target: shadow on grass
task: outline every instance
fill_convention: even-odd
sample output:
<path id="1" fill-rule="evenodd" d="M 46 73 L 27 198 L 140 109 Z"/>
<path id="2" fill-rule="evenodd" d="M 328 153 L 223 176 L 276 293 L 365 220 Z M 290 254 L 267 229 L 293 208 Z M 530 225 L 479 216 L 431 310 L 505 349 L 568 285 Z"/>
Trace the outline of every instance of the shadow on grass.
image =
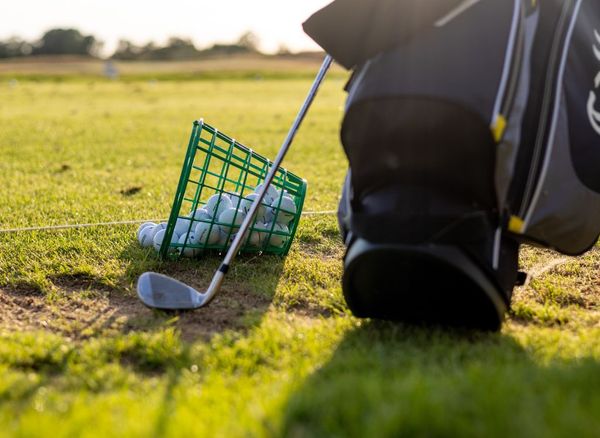
<path id="1" fill-rule="evenodd" d="M 507 334 L 472 334 L 411 328 L 380 322 L 365 322 L 344 338 L 329 361 L 306 380 L 289 399 L 283 414 L 281 436 L 565 436 L 576 432 L 578 436 L 593 436 L 600 428 L 600 362 L 591 356 L 571 361 L 556 360 L 544 364 Z"/>
<path id="2" fill-rule="evenodd" d="M 161 437 L 165 436 L 169 426 L 170 419 L 174 410 L 176 409 L 174 392 L 180 380 L 181 374 L 181 370 L 172 370 L 168 373 L 168 377 L 162 402 L 159 408 L 156 418 L 153 436 L 157 437 Z"/>

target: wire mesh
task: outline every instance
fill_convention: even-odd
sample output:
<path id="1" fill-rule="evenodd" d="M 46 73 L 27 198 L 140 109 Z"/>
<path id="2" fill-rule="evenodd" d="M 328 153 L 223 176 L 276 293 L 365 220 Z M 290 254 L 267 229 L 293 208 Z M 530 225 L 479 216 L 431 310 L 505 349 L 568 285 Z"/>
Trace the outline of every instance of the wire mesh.
<path id="1" fill-rule="evenodd" d="M 271 161 L 200 120 L 194 123 L 165 235 L 160 251 L 161 258 L 196 257 L 212 252 L 225 252 L 233 240 L 256 195 L 256 190 L 263 182 L 272 165 Z M 307 181 L 280 167 L 259 208 L 240 250 L 243 253 L 261 253 L 283 255 L 288 253 L 297 229 L 307 190 Z"/>

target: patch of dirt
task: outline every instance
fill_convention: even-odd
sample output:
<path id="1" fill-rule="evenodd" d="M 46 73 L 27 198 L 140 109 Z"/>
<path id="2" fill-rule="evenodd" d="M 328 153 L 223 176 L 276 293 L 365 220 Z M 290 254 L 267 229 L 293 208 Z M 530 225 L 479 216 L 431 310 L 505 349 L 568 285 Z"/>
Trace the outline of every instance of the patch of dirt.
<path id="1" fill-rule="evenodd" d="M 20 289 L 13 289 L 1 288 L 0 293 L 0 329 L 12 331 L 46 330 L 75 338 L 87 338 L 112 330 L 126 330 L 127 315 L 136 316 L 128 311 L 125 297 L 114 298 L 111 294 L 95 291 L 86 296 L 76 295 L 68 297 L 66 293 L 54 297 L 38 294 L 32 294 Z"/>
<path id="2" fill-rule="evenodd" d="M 83 339 L 132 331 L 152 331 L 169 326 L 175 326 L 181 333 L 183 339 L 190 341 L 200 338 L 209 338 L 215 334 L 229 329 L 244 330 L 269 309 L 270 299 L 239 288 L 225 287 L 208 307 L 191 312 L 183 312 L 171 313 L 154 311 L 145 307 L 137 298 L 134 292 L 98 284 L 93 279 L 63 278 L 59 280 L 54 278 L 58 293 L 48 296 L 28 289 L 0 288 L 0 331 L 17 331 L 46 330 L 75 339 Z"/>
<path id="3" fill-rule="evenodd" d="M 84 291 L 95 291 L 110 292 L 114 290 L 114 287 L 106 282 L 86 273 L 72 273 L 74 274 L 48 276 L 48 280 L 61 291 L 72 293 Z"/>
<path id="4" fill-rule="evenodd" d="M 336 314 L 333 310 L 322 307 L 317 306 L 308 302 L 302 302 L 300 303 L 294 303 L 293 305 L 286 307 L 288 311 L 303 317 L 312 318 L 330 318 Z"/>
<path id="5" fill-rule="evenodd" d="M 151 312 L 167 319 L 178 317 L 175 326 L 180 330 L 183 340 L 190 341 L 199 338 L 209 339 L 212 335 L 228 330 L 244 330 L 259 322 L 272 305 L 272 297 L 256 293 L 242 284 L 228 282 L 226 281 L 217 295 L 208 306 L 194 311 L 176 312 Z M 204 276 L 184 268 L 180 264 L 172 267 L 167 274 L 172 276 L 200 291 L 205 290 L 209 279 L 198 280 Z"/>
<path id="6" fill-rule="evenodd" d="M 320 243 L 319 245 L 312 244 L 308 244 L 305 242 L 299 242 L 297 245 L 300 252 L 308 257 L 318 258 L 324 261 L 335 260 L 339 261 L 340 264 L 342 264 L 344 254 L 344 250 L 342 247 L 333 245 L 329 246 Z"/>
<path id="7" fill-rule="evenodd" d="M 268 311 L 271 301 L 267 298 L 248 291 L 238 289 L 224 288 L 208 307 L 190 312 L 179 312 L 177 326 L 181 331 L 183 339 L 190 340 L 200 337 L 209 337 L 214 334 L 230 329 L 241 330 L 245 329 Z"/>
<path id="8" fill-rule="evenodd" d="M 64 173 L 70 170 L 71 170 L 71 166 L 67 164 L 62 164 L 60 168 L 56 171 L 57 174 Z"/>
<path id="9" fill-rule="evenodd" d="M 138 186 L 134 186 L 126 189 L 122 189 L 120 192 L 120 194 L 126 197 L 129 197 L 137 194 L 142 191 L 142 187 Z"/>

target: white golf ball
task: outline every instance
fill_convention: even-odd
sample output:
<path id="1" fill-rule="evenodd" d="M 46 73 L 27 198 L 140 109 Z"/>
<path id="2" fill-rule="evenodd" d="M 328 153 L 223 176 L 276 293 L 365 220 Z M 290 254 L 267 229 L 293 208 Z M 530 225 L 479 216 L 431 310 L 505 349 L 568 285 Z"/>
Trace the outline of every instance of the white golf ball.
<path id="1" fill-rule="evenodd" d="M 252 193 L 245 198 L 241 203 L 240 209 L 247 215 L 252 205 L 256 198 L 258 198 L 258 194 Z M 257 222 L 264 222 L 265 220 L 267 210 L 265 205 L 261 204 L 258 208 L 257 212 L 256 217 Z M 264 198 L 263 201 L 264 203 Z"/>
<path id="2" fill-rule="evenodd" d="M 179 241 L 178 239 L 178 244 L 184 245 L 185 243 L 185 247 L 178 247 L 178 252 L 185 257 L 192 258 L 197 256 L 201 254 L 202 250 L 199 248 L 194 248 L 187 245 L 197 245 L 198 243 L 196 239 L 195 235 L 191 234 L 186 239 L 185 235 L 180 236 Z"/>
<path id="3" fill-rule="evenodd" d="M 153 227 L 157 225 L 156 223 L 150 222 L 146 222 L 142 224 L 141 224 L 138 229 L 136 235 L 139 242 L 140 238 L 140 235 L 143 230 L 148 227 Z"/>
<path id="4" fill-rule="evenodd" d="M 229 193 L 228 195 L 232 203 L 232 207 L 237 209 L 241 209 L 241 203 L 243 199 L 241 195 L 238 193 Z"/>
<path id="5" fill-rule="evenodd" d="M 227 194 L 221 193 L 223 194 L 216 194 L 210 197 L 205 207 L 204 207 L 211 217 L 218 218 L 225 211 L 233 207 L 230 199 Z"/>
<path id="6" fill-rule="evenodd" d="M 219 216 L 219 220 L 221 231 L 226 234 L 230 234 L 230 230 L 234 234 L 242 223 L 245 217 L 245 213 L 241 210 L 237 210 L 233 208 L 230 208 L 225 211 Z"/>
<path id="7" fill-rule="evenodd" d="M 150 236 L 153 241 L 156 235 L 156 234 L 162 230 L 166 230 L 167 226 L 167 223 L 158 223 L 154 228 L 153 226 Z"/>
<path id="8" fill-rule="evenodd" d="M 194 233 L 195 237 L 197 241 L 200 245 L 214 245 L 218 243 L 220 238 L 220 229 L 218 225 L 203 222 L 199 222 L 196 226 Z"/>
<path id="9" fill-rule="evenodd" d="M 268 224 L 273 222 L 273 211 L 271 208 L 267 208 L 264 216 L 263 221 L 265 224 Z"/>
<path id="10" fill-rule="evenodd" d="M 265 203 L 270 205 L 273 201 L 278 195 L 279 193 L 277 189 L 272 185 L 269 185 L 264 197 L 264 201 Z M 259 184 L 255 189 L 255 193 L 257 193 L 258 194 L 264 185 L 265 184 Z"/>
<path id="11" fill-rule="evenodd" d="M 163 228 L 162 230 L 158 231 L 154 237 L 153 239 L 153 243 L 154 249 L 158 252 L 160 251 L 166 232 Z M 179 238 L 179 236 L 175 233 L 173 233 L 173 235 L 171 239 L 171 243 L 174 244 L 178 242 Z M 173 252 L 176 251 L 176 248 L 171 248 L 170 247 L 169 252 Z"/>
<path id="12" fill-rule="evenodd" d="M 178 218 L 176 222 L 175 229 L 174 229 L 176 234 L 180 236 L 184 234 L 192 233 L 194 231 L 194 227 L 191 223 L 191 219 L 185 218 Z"/>
<path id="13" fill-rule="evenodd" d="M 218 245 L 219 245 L 226 248 L 230 245 L 233 240 L 235 235 L 233 233 L 230 237 L 228 233 L 224 233 L 223 231 L 219 231 L 219 238 Z"/>
<path id="14" fill-rule="evenodd" d="M 281 204 L 279 199 L 275 199 L 271 205 L 271 217 L 278 223 L 287 225 L 295 216 L 297 209 L 293 199 L 289 196 L 285 196 L 281 198 Z M 277 209 L 279 205 L 279 212 Z"/>
<path id="15" fill-rule="evenodd" d="M 153 228 L 155 228 L 151 226 L 143 229 L 139 235 L 138 240 L 140 244 L 143 248 L 152 247 L 153 245 Z"/>
<path id="16" fill-rule="evenodd" d="M 285 233 L 286 235 L 275 234 L 271 234 L 269 241 L 269 245 L 277 247 L 283 247 L 288 239 L 289 230 L 287 226 L 283 224 L 275 223 L 272 232 L 275 233 Z M 267 224 L 268 231 L 270 231 L 273 224 Z"/>
<path id="17" fill-rule="evenodd" d="M 191 215 L 190 213 L 190 217 L 193 217 L 194 221 L 204 221 L 208 222 L 212 220 L 212 218 L 209 212 L 204 208 L 200 208 L 195 210 Z"/>
<path id="18" fill-rule="evenodd" d="M 271 227 L 272 224 L 264 222 L 259 223 L 258 221 L 253 228 L 256 229 L 260 237 L 261 245 L 267 242 L 268 238 L 268 235 L 270 231 Z"/>
<path id="19" fill-rule="evenodd" d="M 259 231 L 249 231 L 246 233 L 247 237 L 244 242 L 246 244 L 253 247 L 260 247 L 262 243 L 262 237 L 264 233 L 263 233 Z"/>
<path id="20" fill-rule="evenodd" d="M 277 198 L 281 197 L 282 196 L 286 196 L 291 197 L 288 191 L 284 189 L 277 189 Z"/>

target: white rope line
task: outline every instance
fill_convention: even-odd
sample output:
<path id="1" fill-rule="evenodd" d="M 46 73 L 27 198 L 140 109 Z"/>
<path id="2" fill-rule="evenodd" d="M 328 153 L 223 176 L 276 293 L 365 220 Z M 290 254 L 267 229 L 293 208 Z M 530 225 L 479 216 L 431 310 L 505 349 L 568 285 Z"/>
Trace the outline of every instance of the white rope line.
<path id="1" fill-rule="evenodd" d="M 327 210 L 323 211 L 312 211 L 304 212 L 303 211 L 302 216 L 313 216 L 332 215 L 337 213 L 337 211 L 335 210 Z"/>
<path id="2" fill-rule="evenodd" d="M 0 230 L 0 233 L 13 233 L 22 232 L 45 231 L 65 230 L 70 229 L 86 228 L 106 226 L 128 225 L 139 224 L 146 222 L 159 222 L 162 220 L 134 220 L 130 221 L 126 221 L 104 222 L 98 223 L 76 224 L 70 224 L 50 226 L 30 227 L 21 228 L 7 229 Z"/>
<path id="3" fill-rule="evenodd" d="M 53 231 L 96 227 L 130 225 L 141 224 L 147 222 L 167 222 L 169 219 L 151 219 L 147 220 L 140 220 L 118 221 L 81 224 L 70 224 L 50 226 L 31 227 L 7 229 L 0 229 L 0 234 L 5 234 L 23 232 L 46 231 Z M 301 216 L 312 216 L 331 215 L 337 212 L 334 210 L 328 210 L 324 211 L 313 211 L 303 212 Z"/>
<path id="4" fill-rule="evenodd" d="M 566 264 L 571 261 L 576 259 L 573 257 L 559 257 L 561 258 L 556 258 L 542 265 L 534 266 L 530 271 L 527 277 L 527 279 L 523 287 L 527 287 L 534 280 L 551 271 L 556 268 Z"/>

